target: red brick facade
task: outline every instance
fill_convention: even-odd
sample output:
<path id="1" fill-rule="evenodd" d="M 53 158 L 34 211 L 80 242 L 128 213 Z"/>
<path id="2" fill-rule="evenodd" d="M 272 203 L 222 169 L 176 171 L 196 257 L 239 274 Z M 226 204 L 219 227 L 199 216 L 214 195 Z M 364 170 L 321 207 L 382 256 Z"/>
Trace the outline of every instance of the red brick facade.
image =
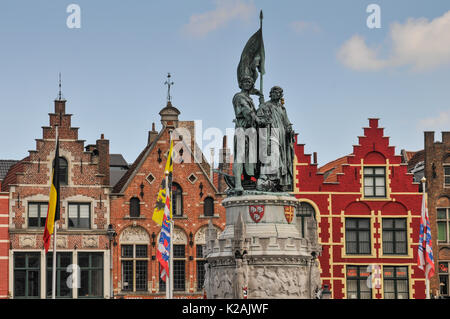
<path id="1" fill-rule="evenodd" d="M 8 269 L 9 257 L 9 245 L 8 222 L 8 217 L 9 193 L 0 193 L 0 299 L 8 298 L 8 281 L 9 273 Z"/>
<path id="2" fill-rule="evenodd" d="M 173 181 L 182 188 L 182 215 L 176 216 L 174 211 L 174 245 L 184 247 L 184 256 L 175 256 L 182 268 L 178 276 L 184 277 L 177 282 L 183 287 L 174 288 L 174 298 L 201 298 L 204 294 L 197 281 L 197 262 L 203 258 L 197 254 L 196 246 L 205 244 L 205 230 L 210 219 L 220 231 L 225 225 L 225 211 L 221 204 L 224 196 L 210 180 L 210 167 L 194 142 L 194 123 L 189 121 L 178 121 L 179 111 L 169 103 L 160 113 L 163 127 L 159 133 L 153 129 L 149 134 L 148 144 L 127 172 L 113 189 L 111 196 L 111 221 L 117 234 L 114 248 L 113 277 L 115 298 L 165 298 L 165 293 L 159 289 L 159 265 L 156 256 L 160 227 L 152 219 L 159 188 L 164 176 L 164 169 L 169 148 L 169 130 L 174 130 L 174 148 Z M 142 259 L 125 258 L 124 247 L 134 247 L 136 244 L 146 248 L 147 252 Z M 208 217 L 204 215 L 205 198 L 212 198 L 214 205 L 214 217 Z M 132 198 L 137 198 L 140 209 L 139 217 L 130 217 L 130 203 Z M 193 150 L 196 150 L 197 158 L 203 159 L 201 164 L 194 161 Z M 137 270 L 138 262 L 146 268 Z M 176 201 L 175 194 L 172 201 Z"/>
<path id="3" fill-rule="evenodd" d="M 430 281 L 431 293 L 435 295 L 440 295 L 449 296 L 449 272 L 448 268 L 450 263 L 450 223 L 450 175 L 445 173 L 447 168 L 447 173 L 450 171 L 450 132 L 442 132 L 442 141 L 435 141 L 434 132 L 425 132 L 425 176 L 427 180 L 426 184 L 428 197 L 428 205 L 435 263 L 435 274 Z M 442 226 L 438 235 L 438 224 Z"/>
<path id="4" fill-rule="evenodd" d="M 369 119 L 369 128 L 364 128 L 364 136 L 359 137 L 359 143 L 353 147 L 353 153 L 319 169 L 311 160 L 311 155 L 304 154 L 304 145 L 300 144 L 295 145 L 296 160 L 295 167 L 296 183 L 294 192 L 295 196 L 313 208 L 318 222 L 318 234 L 323 250 L 320 261 L 322 283 L 330 286 L 333 299 L 361 298 L 367 286 L 363 286 L 368 275 L 373 288 L 365 294 L 366 298 L 381 299 L 390 297 L 405 298 L 425 298 L 425 284 L 424 273 L 416 266 L 422 195 L 418 190 L 419 184 L 413 182 L 413 174 L 408 174 L 406 164 L 401 164 L 401 157 L 395 155 L 394 147 L 389 146 L 389 138 L 383 136 L 383 129 L 378 126 L 378 119 Z M 393 254 L 388 250 L 388 231 L 386 224 L 397 222 L 406 224 L 398 238 L 405 240 L 398 245 L 405 248 L 404 252 Z M 368 196 L 369 188 L 364 183 L 370 184 L 369 172 L 375 172 L 375 168 L 379 168 L 377 172 L 384 171 L 384 175 L 378 183 L 385 186 L 378 189 L 383 195 L 377 198 Z M 361 242 L 355 246 L 353 237 L 357 232 L 353 231 L 354 224 L 362 225 L 367 222 L 369 228 L 358 233 Z M 353 247 L 365 247 L 369 250 L 355 252 Z M 360 283 L 355 282 L 356 277 L 361 277 Z M 369 268 L 372 264 L 380 268 Z M 384 233 L 382 225 L 386 226 Z M 392 286 L 395 291 L 391 294 Z"/>
<path id="5" fill-rule="evenodd" d="M 102 137 L 87 152 L 84 148 L 84 141 L 78 139 L 78 128 L 71 126 L 71 115 L 65 112 L 65 100 L 56 100 L 55 105 L 55 112 L 49 114 L 51 125 L 43 127 L 43 137 L 36 140 L 36 150 L 29 151 L 29 156 L 11 168 L 2 185 L 2 190 L 7 192 L 11 199 L 9 211 L 9 222 L 11 248 L 9 252 L 9 290 L 12 298 L 46 298 L 49 288 L 47 284 L 46 257 L 43 247 L 43 236 L 44 228 L 41 219 L 46 217 L 46 206 L 38 206 L 48 203 L 51 169 L 55 151 L 56 126 L 58 129 L 60 145 L 59 154 L 67 163 L 67 183 L 61 186 L 60 191 L 61 218 L 57 225 L 57 252 L 66 253 L 66 261 L 72 264 L 77 264 L 81 267 L 96 267 L 96 269 L 87 271 L 88 276 L 81 274 L 81 289 L 70 289 L 68 297 L 109 297 L 109 241 L 106 232 L 109 222 L 109 141 Z M 22 268 L 15 268 L 14 259 L 33 260 L 33 279 Z M 53 238 L 49 252 L 53 249 Z M 69 220 L 69 206 L 72 212 Z M 62 279 L 60 285 L 66 287 Z M 22 278 L 15 282 L 15 277 Z M 24 263 L 23 267 L 29 267 Z"/>

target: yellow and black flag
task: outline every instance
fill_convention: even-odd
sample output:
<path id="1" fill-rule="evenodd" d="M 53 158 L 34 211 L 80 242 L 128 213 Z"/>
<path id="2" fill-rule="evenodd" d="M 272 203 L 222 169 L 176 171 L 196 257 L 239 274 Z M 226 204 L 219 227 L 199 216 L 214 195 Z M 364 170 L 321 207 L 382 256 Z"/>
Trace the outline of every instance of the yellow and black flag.
<path id="1" fill-rule="evenodd" d="M 164 176 L 161 184 L 152 218 L 158 225 L 162 226 L 164 215 L 165 208 L 166 204 L 166 180 Z M 172 184 L 173 160 L 172 161 L 173 146 L 173 142 L 171 139 L 169 152 L 164 172 L 168 172 L 168 179 L 167 177 L 168 182 L 167 189 L 170 191 Z M 172 219 L 172 208 L 170 204 L 170 222 Z"/>
<path id="2" fill-rule="evenodd" d="M 51 182 L 50 192 L 49 197 L 48 209 L 45 226 L 44 234 L 43 238 L 45 251 L 47 254 L 50 244 L 50 238 L 54 231 L 55 221 L 60 220 L 60 203 L 59 162 L 59 138 L 57 139 L 55 155 L 52 167 Z"/>

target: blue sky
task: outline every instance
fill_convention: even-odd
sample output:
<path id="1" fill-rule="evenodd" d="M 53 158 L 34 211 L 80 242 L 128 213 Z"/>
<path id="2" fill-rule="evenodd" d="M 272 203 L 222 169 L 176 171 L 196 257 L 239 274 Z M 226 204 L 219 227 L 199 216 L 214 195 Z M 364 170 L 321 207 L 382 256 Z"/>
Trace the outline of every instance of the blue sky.
<path id="1" fill-rule="evenodd" d="M 53 103 L 58 91 L 58 72 L 62 73 L 64 96 L 67 100 L 67 112 L 73 114 L 72 125 L 80 128 L 79 138 L 93 144 L 102 132 L 110 141 L 111 153 L 122 153 L 128 162 L 133 162 L 145 145 L 152 121 L 161 129 L 158 112 L 166 103 L 165 77 L 169 71 L 175 83 L 172 90 L 173 103 L 181 112 L 181 120 L 203 120 L 203 128 L 216 127 L 222 130 L 233 127 L 232 96 L 239 91 L 236 80 L 236 70 L 242 50 L 247 40 L 259 28 L 259 9 L 264 10 L 264 35 L 266 59 L 265 92 L 266 99 L 271 86 L 278 85 L 284 88 L 287 111 L 301 142 L 306 144 L 306 152 L 317 152 L 320 165 L 350 153 L 369 117 L 378 117 L 398 155 L 401 149 L 416 150 L 423 149 L 423 130 L 450 130 L 450 13 L 450 3 L 445 0 L 423 1 L 413 0 L 379 1 L 337 0 L 262 0 L 122 1 L 48 0 L 32 1 L 2 1 L 0 8 L 0 137 L 0 159 L 20 159 L 28 155 L 28 150 L 35 149 L 35 139 L 42 136 L 41 126 L 48 126 L 48 113 L 53 111 Z M 81 7 L 81 29 L 68 29 L 66 7 L 73 2 Z M 381 7 L 381 29 L 367 28 L 367 6 L 374 3 Z"/>

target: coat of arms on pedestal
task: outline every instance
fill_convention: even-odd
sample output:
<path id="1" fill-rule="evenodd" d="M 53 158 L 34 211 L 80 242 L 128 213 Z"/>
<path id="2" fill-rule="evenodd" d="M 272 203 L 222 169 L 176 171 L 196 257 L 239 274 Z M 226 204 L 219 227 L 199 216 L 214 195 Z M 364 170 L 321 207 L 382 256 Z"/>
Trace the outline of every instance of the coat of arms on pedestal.
<path id="1" fill-rule="evenodd" d="M 256 223 L 260 222 L 262 218 L 264 215 L 264 205 L 250 205 L 249 208 L 249 213 L 252 220 Z"/>
<path id="2" fill-rule="evenodd" d="M 294 216 L 294 207 L 292 206 L 284 206 L 284 209 L 285 217 L 289 225 L 292 221 Z"/>

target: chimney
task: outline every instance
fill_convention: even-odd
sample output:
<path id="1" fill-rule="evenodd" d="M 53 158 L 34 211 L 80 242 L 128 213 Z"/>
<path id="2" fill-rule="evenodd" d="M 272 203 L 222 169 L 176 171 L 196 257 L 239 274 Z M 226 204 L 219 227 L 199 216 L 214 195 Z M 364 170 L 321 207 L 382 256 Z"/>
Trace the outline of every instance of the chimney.
<path id="1" fill-rule="evenodd" d="M 213 170 L 214 168 L 214 162 L 215 150 L 216 149 L 212 148 L 210 150 L 211 157 L 210 172 L 210 178 L 213 183 L 214 180 Z"/>
<path id="2" fill-rule="evenodd" d="M 225 134 L 223 137 L 223 144 L 222 148 L 219 153 L 219 157 L 218 170 L 226 174 L 230 174 L 230 151 L 228 147 L 227 146 L 227 137 Z M 223 192 L 225 190 L 226 184 L 223 175 L 219 174 L 218 177 L 218 183 L 217 187 L 219 192 Z"/>
<path id="3" fill-rule="evenodd" d="M 153 130 L 149 131 L 148 136 L 148 145 L 152 144 L 154 140 L 155 140 L 158 135 L 158 133 L 155 129 L 155 124 L 153 121 L 152 125 L 152 129 Z"/>
<path id="4" fill-rule="evenodd" d="M 109 140 L 108 140 L 104 138 L 104 134 L 101 134 L 101 139 L 96 142 L 98 153 L 99 158 L 98 165 L 98 170 L 99 174 L 103 174 L 104 176 L 103 181 L 103 185 L 105 185 L 109 186 L 110 184 L 110 171 L 109 173 L 110 165 L 109 143 Z"/>
<path id="5" fill-rule="evenodd" d="M 442 143 L 448 147 L 450 147 L 450 132 L 448 131 L 443 131 L 442 134 Z"/>
<path id="6" fill-rule="evenodd" d="M 317 164 L 317 152 L 313 152 L 313 164 Z"/>
<path id="7" fill-rule="evenodd" d="M 434 144 L 435 137 L 434 136 L 435 132 L 433 131 L 426 131 L 425 133 L 424 131 L 425 145 L 424 144 L 425 149 L 426 149 Z"/>

